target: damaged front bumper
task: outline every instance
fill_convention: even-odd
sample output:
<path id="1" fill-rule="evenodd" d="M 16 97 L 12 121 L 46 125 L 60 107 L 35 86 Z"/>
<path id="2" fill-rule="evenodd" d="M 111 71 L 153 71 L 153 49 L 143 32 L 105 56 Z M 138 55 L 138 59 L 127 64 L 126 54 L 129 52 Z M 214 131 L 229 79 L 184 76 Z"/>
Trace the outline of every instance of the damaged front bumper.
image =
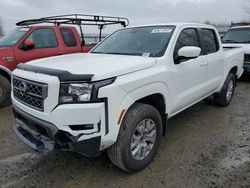
<path id="1" fill-rule="evenodd" d="M 17 120 L 17 124 L 13 128 L 17 136 L 26 144 L 32 148 L 32 149 L 42 153 L 47 153 L 57 148 L 61 149 L 66 150 L 74 151 L 84 155 L 87 157 L 95 157 L 99 156 L 100 152 L 100 148 L 101 136 L 94 137 L 89 139 L 78 141 L 79 137 L 83 135 L 74 136 L 67 132 L 59 130 L 56 126 L 51 123 L 37 118 L 23 111 L 14 105 L 13 106 L 13 113 Z"/>

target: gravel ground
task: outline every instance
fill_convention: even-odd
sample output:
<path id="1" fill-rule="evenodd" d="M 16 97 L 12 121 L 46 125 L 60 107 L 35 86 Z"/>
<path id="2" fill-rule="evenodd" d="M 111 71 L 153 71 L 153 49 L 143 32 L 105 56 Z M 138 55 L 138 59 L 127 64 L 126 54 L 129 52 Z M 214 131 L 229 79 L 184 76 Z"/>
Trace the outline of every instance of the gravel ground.
<path id="1" fill-rule="evenodd" d="M 75 153 L 69 152 L 55 151 L 45 155 L 40 155 L 32 151 L 17 139 L 11 128 L 15 121 L 9 108 L 0 109 L 0 187 L 97 187 L 204 187 L 231 187 L 235 188 L 240 187 L 250 187 L 250 76 L 245 76 L 238 84 L 235 96 L 230 106 L 225 108 L 218 107 L 204 102 L 199 103 L 171 119 L 169 122 L 167 136 L 163 137 L 160 149 L 156 157 L 150 166 L 144 170 L 135 174 L 128 174 L 120 170 L 111 164 L 105 153 L 97 159 L 87 159 Z"/>

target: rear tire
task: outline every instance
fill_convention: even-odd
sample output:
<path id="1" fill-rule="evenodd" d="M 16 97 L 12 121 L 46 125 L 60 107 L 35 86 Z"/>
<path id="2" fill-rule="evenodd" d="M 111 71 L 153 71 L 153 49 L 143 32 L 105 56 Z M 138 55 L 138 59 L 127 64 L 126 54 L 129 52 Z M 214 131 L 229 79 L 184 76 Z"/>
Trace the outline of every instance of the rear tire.
<path id="1" fill-rule="evenodd" d="M 0 75 L 0 108 L 4 107 L 10 104 L 11 100 L 11 87 L 10 83 L 8 79 Z"/>
<path id="2" fill-rule="evenodd" d="M 234 95 L 235 88 L 236 84 L 236 79 L 234 74 L 230 73 L 229 73 L 223 86 L 220 92 L 221 93 L 216 94 L 215 97 L 215 102 L 218 106 L 222 106 L 223 107 L 228 106 L 231 102 Z"/>
<path id="3" fill-rule="evenodd" d="M 125 116 L 121 125 L 120 131 L 116 143 L 109 148 L 107 152 L 110 159 L 113 164 L 127 172 L 134 172 L 142 170 L 150 164 L 155 156 L 159 148 L 162 134 L 162 119 L 160 114 L 157 109 L 149 105 L 144 104 L 140 103 L 136 103 L 129 109 Z"/>

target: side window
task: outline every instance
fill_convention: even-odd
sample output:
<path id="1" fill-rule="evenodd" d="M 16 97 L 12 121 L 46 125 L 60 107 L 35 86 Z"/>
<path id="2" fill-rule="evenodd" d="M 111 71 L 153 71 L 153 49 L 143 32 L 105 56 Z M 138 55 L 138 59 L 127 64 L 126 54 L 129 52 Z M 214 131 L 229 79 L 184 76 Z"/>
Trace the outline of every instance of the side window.
<path id="1" fill-rule="evenodd" d="M 207 54 L 209 54 L 217 52 L 219 49 L 219 47 L 218 40 L 214 31 L 215 30 L 209 29 L 201 29 L 201 32 L 202 38 L 204 42 L 205 47 Z"/>
<path id="2" fill-rule="evenodd" d="M 32 40 L 35 44 L 35 48 L 52 48 L 57 47 L 58 43 L 57 42 L 56 36 L 53 30 L 51 29 L 36 29 L 26 38 L 26 42 L 28 40 Z"/>
<path id="3" fill-rule="evenodd" d="M 177 39 L 176 45 L 174 51 L 174 59 L 175 61 L 178 57 L 178 53 L 179 49 L 183 48 L 181 47 L 189 46 L 193 46 L 200 47 L 197 33 L 196 29 L 192 28 L 187 28 L 189 29 L 184 29 L 179 36 L 178 41 Z"/>
<path id="4" fill-rule="evenodd" d="M 71 29 L 64 28 L 59 31 L 61 32 L 65 45 L 69 47 L 73 47 L 77 46 L 77 42 L 75 37 Z"/>

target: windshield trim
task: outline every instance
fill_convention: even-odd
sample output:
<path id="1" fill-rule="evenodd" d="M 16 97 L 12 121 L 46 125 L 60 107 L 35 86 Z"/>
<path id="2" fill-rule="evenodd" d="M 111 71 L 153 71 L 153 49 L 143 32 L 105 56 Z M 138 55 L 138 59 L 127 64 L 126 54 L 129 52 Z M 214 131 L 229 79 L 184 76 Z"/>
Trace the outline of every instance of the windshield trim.
<path id="1" fill-rule="evenodd" d="M 129 55 L 127 54 L 119 54 L 115 53 L 95 52 L 94 51 L 98 46 L 106 40 L 112 35 L 119 31 L 124 30 L 140 28 L 158 27 L 171 27 L 173 28 L 170 34 L 170 37 L 168 41 L 164 47 L 163 48 L 161 52 L 158 53 L 161 55 L 157 56 L 150 56 L 148 57 L 155 58 L 163 57 L 172 38 L 173 34 L 174 33 L 176 29 L 176 25 L 172 25 L 162 24 L 163 25 L 158 25 L 142 26 L 126 27 L 128 28 L 119 29 L 115 31 L 109 35 L 103 40 L 92 49 L 89 53 L 96 54 L 102 54 L 119 55 Z M 133 54 L 131 55 L 136 56 L 143 57 L 143 55 L 139 54 L 137 55 Z"/>

